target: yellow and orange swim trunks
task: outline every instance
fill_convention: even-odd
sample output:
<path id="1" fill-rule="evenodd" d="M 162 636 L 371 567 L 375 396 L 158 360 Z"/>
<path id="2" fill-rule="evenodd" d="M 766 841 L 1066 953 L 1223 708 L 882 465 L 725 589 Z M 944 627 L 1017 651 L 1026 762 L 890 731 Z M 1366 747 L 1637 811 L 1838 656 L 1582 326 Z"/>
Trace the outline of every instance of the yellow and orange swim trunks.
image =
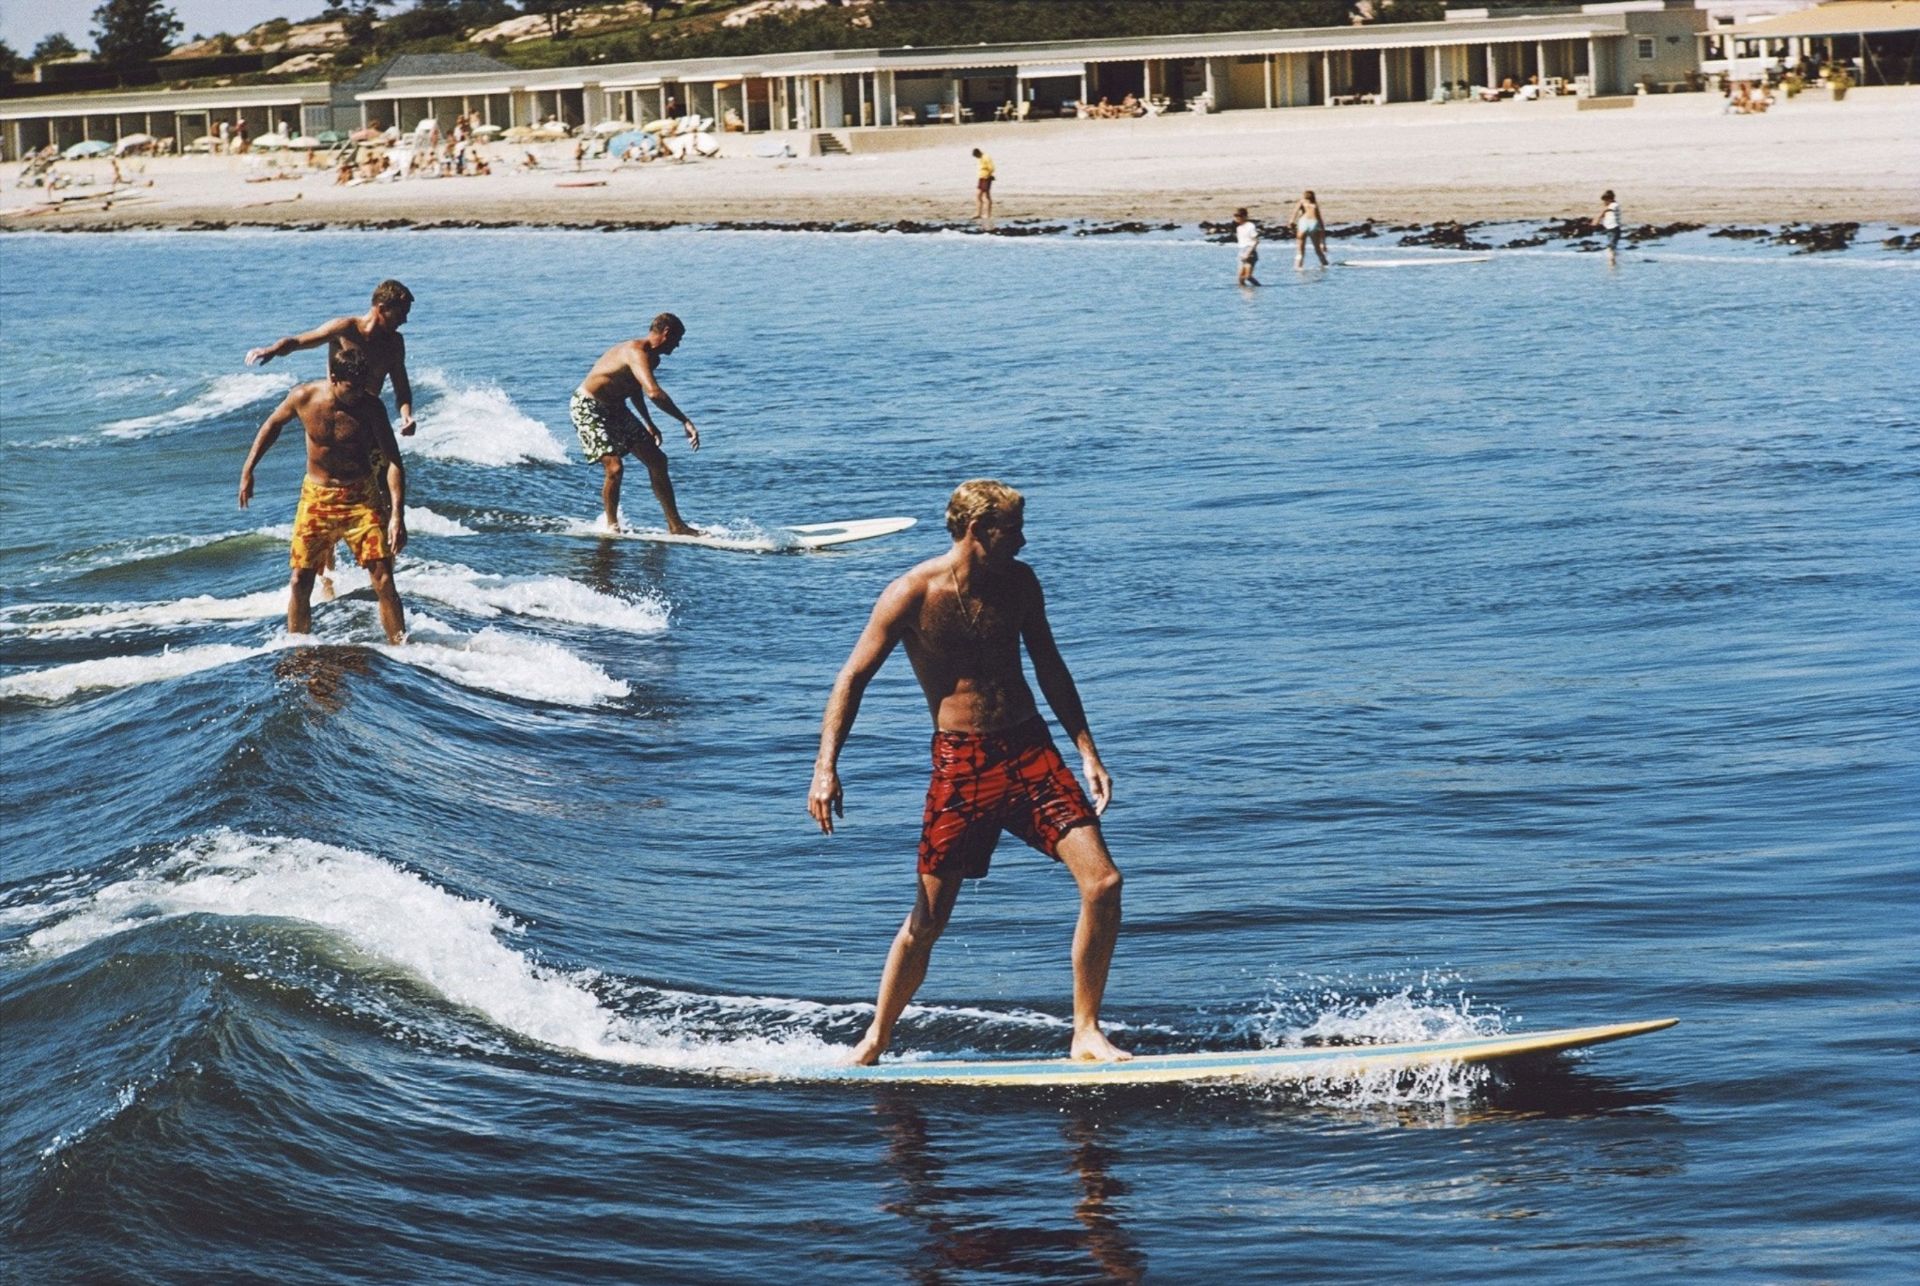
<path id="1" fill-rule="evenodd" d="M 303 570 L 319 570 L 328 565 L 328 556 L 336 542 L 344 539 L 360 565 L 391 557 L 387 536 L 388 505 L 373 476 L 362 481 L 342 486 L 321 485 L 309 478 L 304 480 L 294 521 L 290 557 L 292 568 Z"/>

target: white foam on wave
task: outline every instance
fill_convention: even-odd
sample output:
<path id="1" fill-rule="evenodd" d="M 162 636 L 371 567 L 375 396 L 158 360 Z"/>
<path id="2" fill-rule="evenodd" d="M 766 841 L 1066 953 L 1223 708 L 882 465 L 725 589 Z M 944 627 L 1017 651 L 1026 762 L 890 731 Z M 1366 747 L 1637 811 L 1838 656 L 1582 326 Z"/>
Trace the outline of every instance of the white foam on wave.
<path id="1" fill-rule="evenodd" d="M 210 644 L 163 651 L 152 655 L 105 657 L 0 677 L 0 696 L 51 702 L 61 701 L 84 692 L 122 689 L 176 678 L 242 661 L 274 650 L 274 644 L 250 647 L 230 644 Z"/>
<path id="2" fill-rule="evenodd" d="M 102 427 L 102 434 L 114 438 L 137 439 L 207 421 L 285 393 L 296 381 L 282 373 L 238 372 L 214 377 L 189 401 L 176 408 L 150 415 L 112 421 Z"/>
<path id="3" fill-rule="evenodd" d="M 436 673 L 462 686 L 530 700 L 579 707 L 591 707 L 628 696 L 630 686 L 557 644 L 488 627 L 473 635 L 461 635 L 422 613 L 413 615 L 406 644 L 377 644 L 377 650 L 394 659 Z"/>
<path id="4" fill-rule="evenodd" d="M 667 628 L 670 609 L 665 601 L 655 596 L 631 602 L 560 576 L 540 576 L 520 578 L 482 573 L 462 565 L 424 562 L 405 568 L 398 578 L 402 593 L 428 598 L 477 616 L 488 617 L 505 614 L 643 633 L 656 633 Z"/>
<path id="5" fill-rule="evenodd" d="M 639 633 L 657 633 L 669 627 L 670 605 L 655 595 L 631 602 L 559 576 L 516 578 L 482 573 L 459 564 L 421 562 L 403 567 L 396 577 L 404 600 L 428 599 L 482 618 L 509 615 Z M 286 614 L 287 588 L 278 587 L 230 598 L 201 595 L 163 602 L 96 604 L 23 604 L 0 607 L 0 633 L 13 632 L 43 637 L 87 637 L 147 629 L 174 629 L 196 625 L 273 619 Z M 349 563 L 338 567 L 331 577 L 337 595 L 351 594 L 369 587 L 368 574 Z M 316 610 L 325 608 L 316 594 Z"/>
<path id="6" fill-rule="evenodd" d="M 545 424 L 523 413 L 504 390 L 492 382 L 458 382 L 437 368 L 420 371 L 415 386 L 430 397 L 417 410 L 418 429 L 409 449 L 429 458 L 456 460 L 485 465 L 504 466 L 534 461 L 566 463 L 569 453 Z"/>
<path id="7" fill-rule="evenodd" d="M 1500 1010 L 1480 1006 L 1459 988 L 1457 976 L 1427 974 L 1383 994 L 1370 987 L 1352 995 L 1351 984 L 1321 978 L 1308 994 L 1279 993 L 1245 1025 L 1259 1047 L 1299 1048 L 1466 1040 L 1504 1034 L 1506 1017 Z M 1484 1088 L 1493 1074 L 1484 1064 L 1437 1063 L 1407 1068 L 1383 1067 L 1340 1070 L 1291 1082 L 1289 1092 L 1348 1107 L 1454 1104 L 1472 1097 Z"/>
<path id="8" fill-rule="evenodd" d="M 782 1068 L 833 1061 L 844 1052 L 805 1032 L 715 1040 L 678 1032 L 671 1017 L 634 1017 L 614 1011 L 594 993 L 599 974 L 546 966 L 510 944 L 522 927 L 489 901 L 454 894 L 399 866 L 362 852 L 297 838 L 261 836 L 222 830 L 191 839 L 153 867 L 62 908 L 65 914 L 27 936 L 26 950 L 43 957 L 60 956 L 141 926 L 196 914 L 295 920 L 325 929 L 373 962 L 408 973 L 445 1000 L 524 1040 L 602 1061 L 669 1068 L 775 1072 Z"/>
<path id="9" fill-rule="evenodd" d="M 261 645 L 209 644 L 166 650 L 161 653 L 100 658 L 0 677 L 0 696 L 56 703 L 84 693 L 122 689 L 177 678 L 293 647 L 370 646 L 393 660 L 440 675 L 464 687 L 526 700 L 585 708 L 626 697 L 630 686 L 557 644 L 487 628 L 474 635 L 461 634 L 426 614 L 415 613 L 406 643 L 395 645 L 374 641 L 363 627 L 358 637 L 340 638 L 280 634 Z M 371 627 L 374 615 L 368 610 L 366 625 Z"/>
<path id="10" fill-rule="evenodd" d="M 441 537 L 465 537 L 480 534 L 456 520 L 439 514 L 428 508 L 409 505 L 404 509 L 406 525 L 410 535 L 425 535 Z"/>

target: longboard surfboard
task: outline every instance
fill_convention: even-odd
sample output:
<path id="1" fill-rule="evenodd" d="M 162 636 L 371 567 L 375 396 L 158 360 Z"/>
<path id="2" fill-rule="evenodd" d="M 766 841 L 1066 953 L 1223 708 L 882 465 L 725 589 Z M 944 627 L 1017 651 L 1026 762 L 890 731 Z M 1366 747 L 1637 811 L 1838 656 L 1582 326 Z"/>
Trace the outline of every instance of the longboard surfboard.
<path id="1" fill-rule="evenodd" d="M 693 545 L 740 552 L 768 552 L 817 549 L 885 536 L 909 529 L 918 523 L 914 517 L 887 517 L 774 527 L 763 534 L 736 535 L 721 531 L 701 531 L 691 535 L 674 534 L 662 529 L 639 528 L 610 531 L 597 524 L 579 526 L 569 533 L 604 538 L 638 539 L 664 543 Z"/>
<path id="2" fill-rule="evenodd" d="M 1343 266 L 1363 268 L 1385 268 L 1424 267 L 1457 264 L 1483 263 L 1491 260 L 1491 255 L 1454 255 L 1425 257 L 1348 259 L 1341 261 Z"/>
<path id="3" fill-rule="evenodd" d="M 1405 1068 L 1444 1063 L 1475 1063 L 1560 1052 L 1624 1039 L 1672 1027 L 1678 1019 L 1669 1019 L 1477 1038 L 1375 1045 L 1302 1047 L 1137 1056 L 1126 1062 L 1092 1062 L 1067 1059 L 946 1061 L 887 1061 L 871 1066 L 848 1066 L 817 1069 L 809 1078 L 830 1081 L 1027 1086 L 1100 1086 L 1153 1083 L 1252 1080 L 1299 1080 L 1344 1077 L 1375 1068 Z"/>

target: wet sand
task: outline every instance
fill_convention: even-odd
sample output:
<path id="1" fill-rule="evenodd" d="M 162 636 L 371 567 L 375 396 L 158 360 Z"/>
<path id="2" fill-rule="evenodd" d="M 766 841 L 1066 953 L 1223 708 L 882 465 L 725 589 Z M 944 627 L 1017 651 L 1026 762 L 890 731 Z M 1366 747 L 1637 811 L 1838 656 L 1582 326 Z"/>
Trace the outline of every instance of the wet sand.
<path id="1" fill-rule="evenodd" d="M 592 160 L 576 175 L 569 142 L 534 147 L 542 167 L 526 172 L 513 166 L 528 148 L 493 144 L 493 175 L 336 187 L 330 173 L 314 170 L 283 181 L 247 182 L 273 162 L 257 157 L 160 158 L 127 176 L 139 185 L 108 208 L 90 198 L 53 213 L 32 206 L 43 194 L 14 186 L 19 166 L 0 169 L 6 229 L 222 226 L 397 226 L 447 223 L 573 225 L 746 222 L 882 224 L 965 220 L 973 214 L 971 147 L 988 149 L 999 167 L 998 219 L 1196 222 L 1220 218 L 1242 203 L 1267 222 L 1282 222 L 1301 188 L 1315 187 L 1332 220 L 1406 222 L 1549 219 L 1590 214 L 1602 188 L 1616 189 L 1632 223 L 1920 222 L 1920 88 L 1857 89 L 1841 104 L 1814 90 L 1761 116 L 1724 116 L 1714 94 L 1655 96 L 1618 110 L 1578 110 L 1574 100 L 1281 110 L 1120 122 L 1068 121 L 855 134 L 853 154 L 770 159 L 752 156 L 753 146 L 779 136 L 804 148 L 807 135 L 726 137 L 719 158 L 621 167 Z M 104 162 L 77 162 L 67 168 L 107 183 Z"/>

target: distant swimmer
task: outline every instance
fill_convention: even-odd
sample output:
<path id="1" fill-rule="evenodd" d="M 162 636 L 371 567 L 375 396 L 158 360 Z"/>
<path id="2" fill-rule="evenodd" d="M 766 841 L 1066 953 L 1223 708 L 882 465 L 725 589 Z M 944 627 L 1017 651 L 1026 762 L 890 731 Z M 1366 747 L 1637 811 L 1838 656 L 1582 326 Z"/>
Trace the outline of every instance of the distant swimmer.
<path id="1" fill-rule="evenodd" d="M 1258 287 L 1261 283 L 1253 275 L 1258 259 L 1260 236 L 1258 225 L 1252 221 L 1246 208 L 1242 207 L 1235 210 L 1233 217 L 1239 264 L 1237 285 Z"/>
<path id="2" fill-rule="evenodd" d="M 1296 239 L 1296 269 L 1303 268 L 1307 248 L 1310 240 L 1318 256 L 1320 265 L 1324 267 L 1329 265 L 1326 244 L 1325 219 L 1313 190 L 1306 190 L 1295 206 L 1292 217 Z"/>
<path id="3" fill-rule="evenodd" d="M 618 529 L 624 453 L 632 452 L 647 468 L 653 490 L 672 534 L 697 534 L 678 512 L 660 435 L 645 404 L 649 399 L 662 411 L 680 421 L 692 450 L 698 451 L 701 437 L 694 423 L 684 415 L 658 383 L 655 372 L 659 360 L 675 351 L 685 333 L 684 323 L 671 312 L 656 315 L 646 336 L 616 345 L 601 356 L 571 399 L 570 414 L 586 455 L 604 466 L 603 500 L 607 529 Z M 639 414 L 637 419 L 628 409 L 628 401 Z"/>
<path id="4" fill-rule="evenodd" d="M 415 433 L 411 387 L 406 368 L 405 342 L 398 329 L 407 322 L 415 297 L 401 282 L 389 279 L 380 283 L 373 292 L 370 309 L 364 314 L 337 317 L 314 329 L 247 352 L 245 360 L 248 365 L 263 364 L 277 357 L 326 344 L 330 354 L 343 348 L 360 350 L 367 356 L 371 393 L 378 396 L 385 382 L 391 378 L 401 436 Z"/>
<path id="5" fill-rule="evenodd" d="M 1111 800 L 1112 784 L 1094 743 L 1076 686 L 1054 640 L 1036 573 L 1014 557 L 1024 545 L 1022 494 L 998 481 L 974 480 L 957 487 L 946 510 L 951 550 L 911 569 L 884 590 L 834 685 L 827 707 L 807 808 L 824 833 L 832 834 L 834 815 L 845 815 L 836 764 L 867 686 L 896 644 L 903 642 L 933 717 L 932 774 L 924 809 L 915 904 L 893 941 L 882 975 L 874 1019 L 852 1055 L 857 1063 L 873 1064 L 890 1043 L 896 1022 L 925 977 L 931 950 L 947 923 L 964 880 L 982 878 L 1003 829 L 1063 864 L 1076 880 L 1082 903 L 1072 949 L 1074 980 L 1072 1057 L 1093 1060 L 1127 1059 L 1100 1029 L 1098 1017 L 1120 921 L 1122 878 L 1105 845 L 1097 818 Z M 1061 759 L 1022 672 L 1022 642 L 1042 692 L 1079 752 L 1092 803 Z"/>
<path id="6" fill-rule="evenodd" d="M 370 375 L 366 357 L 359 349 L 340 349 L 329 357 L 329 379 L 296 386 L 260 427 L 243 467 L 238 492 L 239 507 L 246 509 L 253 495 L 255 467 L 286 426 L 298 418 L 306 434 L 307 466 L 294 523 L 290 560 L 293 569 L 287 618 L 289 633 L 310 633 L 312 592 L 317 573 L 330 562 L 334 544 L 343 538 L 371 579 L 385 635 L 392 644 L 404 642 L 404 613 L 392 576 L 392 558 L 406 547 L 404 470 L 390 420 L 380 400 L 368 391 Z M 373 462 L 376 452 L 385 464 L 384 492 L 377 482 Z"/>
<path id="7" fill-rule="evenodd" d="M 993 213 L 992 185 L 996 176 L 995 165 L 991 158 L 979 148 L 973 148 L 972 155 L 977 161 L 976 216 L 983 228 L 991 229 Z"/>
<path id="8" fill-rule="evenodd" d="M 1617 266 L 1617 252 L 1622 233 L 1622 218 L 1620 205 L 1613 190 L 1609 189 L 1601 194 L 1601 210 L 1593 222 L 1606 238 L 1606 250 L 1610 266 Z"/>

